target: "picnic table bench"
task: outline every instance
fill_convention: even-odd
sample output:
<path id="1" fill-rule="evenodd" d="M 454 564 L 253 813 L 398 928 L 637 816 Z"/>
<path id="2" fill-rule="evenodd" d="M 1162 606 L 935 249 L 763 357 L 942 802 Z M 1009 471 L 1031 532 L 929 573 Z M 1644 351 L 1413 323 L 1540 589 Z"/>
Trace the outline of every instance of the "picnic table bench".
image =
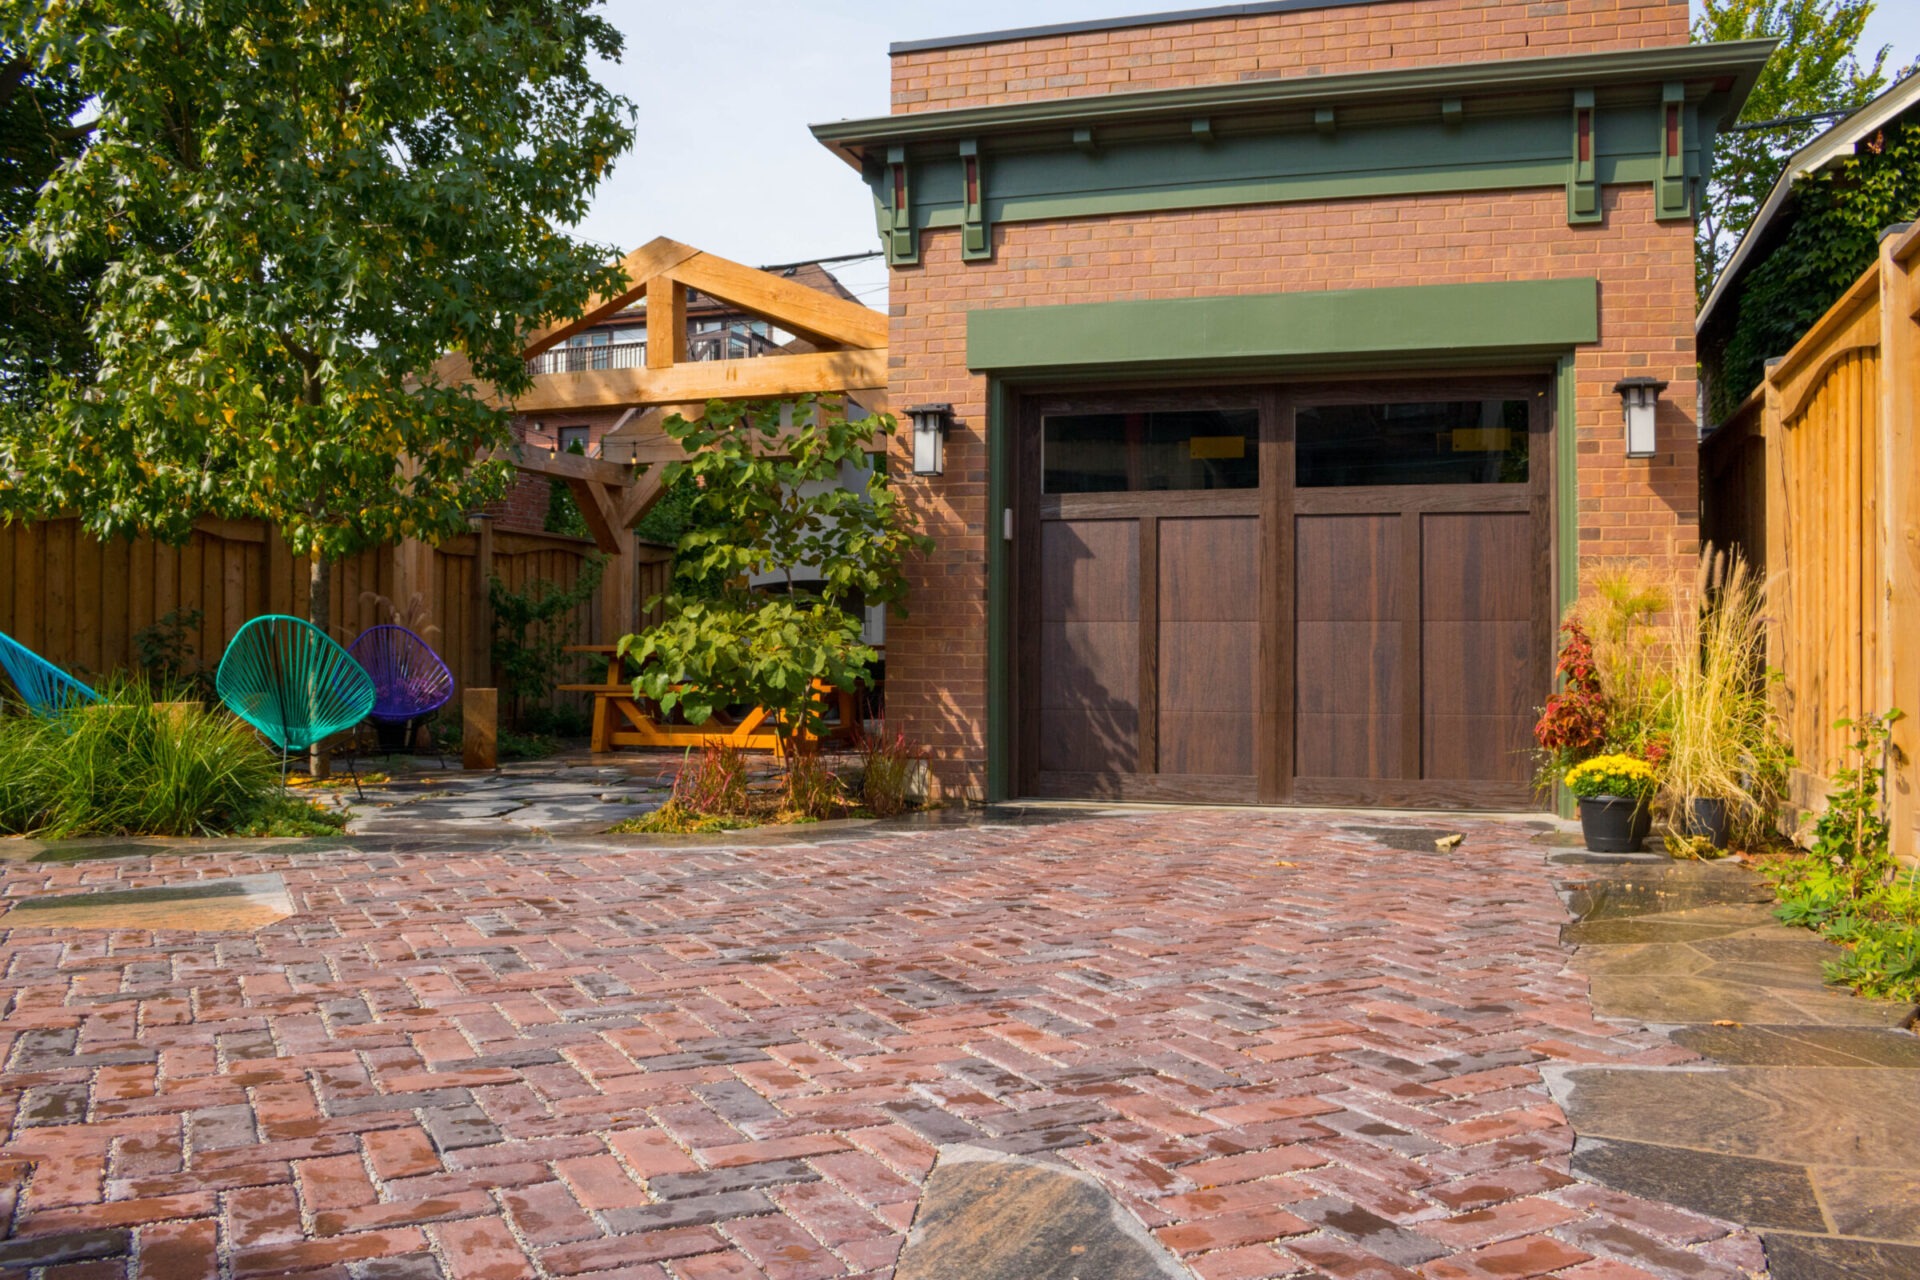
<path id="1" fill-rule="evenodd" d="M 663 716 L 653 701 L 634 698 L 631 678 L 616 645 L 570 645 L 565 652 L 607 656 L 608 668 L 604 684 L 560 684 L 559 691 L 593 695 L 591 750 L 598 755 L 626 747 L 695 748 L 718 744 L 748 750 L 780 751 L 780 739 L 765 708 L 755 707 L 736 718 L 719 709 L 705 725 L 674 723 Z M 850 739 L 858 725 L 855 694 L 815 681 L 815 697 L 828 701 L 837 713 L 837 722 L 826 735 L 829 739 Z"/>

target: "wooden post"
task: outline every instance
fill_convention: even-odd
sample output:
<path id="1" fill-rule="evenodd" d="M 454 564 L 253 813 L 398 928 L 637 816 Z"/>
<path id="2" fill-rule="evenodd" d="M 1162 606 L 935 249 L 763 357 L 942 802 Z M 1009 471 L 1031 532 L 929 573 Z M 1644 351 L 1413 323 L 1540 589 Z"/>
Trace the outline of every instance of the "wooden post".
<path id="1" fill-rule="evenodd" d="M 647 368 L 654 370 L 669 368 L 686 360 L 688 347 L 686 311 L 687 307 L 687 288 L 665 276 L 656 276 L 647 281 Z"/>
<path id="2" fill-rule="evenodd" d="M 602 581 L 602 623 L 603 643 L 617 643 L 623 636 L 633 633 L 637 626 L 635 599 L 638 571 L 636 535 L 630 527 L 617 526 L 612 530 L 615 546 Z M 614 505 L 619 502 L 615 494 Z"/>
<path id="3" fill-rule="evenodd" d="M 491 520 L 484 516 L 476 516 L 470 521 L 476 538 L 473 585 L 473 634 L 470 638 L 472 671 L 477 682 L 491 683 L 491 652 L 493 619 L 489 586 L 493 570 L 493 537 Z"/>
<path id="4" fill-rule="evenodd" d="M 496 689 L 467 687 L 462 694 L 462 760 L 465 771 L 488 770 L 497 767 L 497 722 L 498 700 Z"/>

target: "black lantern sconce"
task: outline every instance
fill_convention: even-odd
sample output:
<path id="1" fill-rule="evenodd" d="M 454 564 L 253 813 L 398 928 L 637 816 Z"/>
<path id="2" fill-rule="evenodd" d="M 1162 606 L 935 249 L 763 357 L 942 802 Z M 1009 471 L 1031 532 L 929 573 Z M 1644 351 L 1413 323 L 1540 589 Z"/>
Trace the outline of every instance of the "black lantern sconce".
<path id="1" fill-rule="evenodd" d="M 1617 383 L 1613 390 L 1622 397 L 1626 440 L 1626 457 L 1630 459 L 1647 459 L 1655 456 L 1657 441 L 1657 414 L 1660 395 L 1669 386 L 1667 382 L 1645 376 L 1626 378 Z"/>
<path id="2" fill-rule="evenodd" d="M 943 403 L 915 406 L 909 409 L 908 414 L 912 422 L 913 472 L 916 476 L 937 477 L 944 473 L 944 439 L 954 423 L 952 405 Z"/>

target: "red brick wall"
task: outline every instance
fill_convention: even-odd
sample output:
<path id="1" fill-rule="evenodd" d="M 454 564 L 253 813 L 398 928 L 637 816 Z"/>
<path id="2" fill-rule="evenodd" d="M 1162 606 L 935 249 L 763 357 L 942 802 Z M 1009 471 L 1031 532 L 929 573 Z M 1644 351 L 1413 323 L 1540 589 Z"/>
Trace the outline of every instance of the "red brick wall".
<path id="1" fill-rule="evenodd" d="M 1399 0 L 1395 2 L 1077 34 L 896 55 L 893 60 L 893 100 L 896 113 L 1275 77 L 1364 71 L 1400 67 L 1682 44 L 1687 42 L 1687 0 Z"/>
<path id="2" fill-rule="evenodd" d="M 937 481 L 902 481 L 939 545 L 915 573 L 910 618 L 890 624 L 888 649 L 890 718 L 934 744 L 943 784 L 970 788 L 984 784 L 986 665 L 986 537 L 994 522 L 986 508 L 985 381 L 966 369 L 966 314 L 976 308 L 1386 286 L 1593 276 L 1601 281 L 1601 341 L 1576 353 L 1579 526 L 1582 560 L 1631 555 L 1681 565 L 1691 558 L 1697 544 L 1692 234 L 1688 223 L 1655 223 L 1650 187 L 1606 190 L 1604 223 L 1570 228 L 1562 189 L 1307 204 L 999 226 L 994 262 L 962 264 L 955 231 L 925 235 L 922 267 L 896 270 L 892 278 L 891 399 L 895 405 L 950 401 L 963 424 L 949 439 L 946 475 Z M 1630 373 L 1668 379 L 1658 459 L 1627 462 L 1615 381 Z M 911 471 L 903 456 L 894 473 Z"/>
<path id="3" fill-rule="evenodd" d="M 544 530 L 551 497 L 550 481 L 547 477 L 516 473 L 507 493 L 502 500 L 484 508 L 484 513 L 492 518 L 503 528 L 539 531 Z M 547 416 L 537 421 L 522 419 L 514 424 L 515 435 L 529 448 L 558 449 L 560 428 L 582 426 L 589 428 L 589 453 L 594 452 L 602 437 L 627 413 L 623 408 Z"/>

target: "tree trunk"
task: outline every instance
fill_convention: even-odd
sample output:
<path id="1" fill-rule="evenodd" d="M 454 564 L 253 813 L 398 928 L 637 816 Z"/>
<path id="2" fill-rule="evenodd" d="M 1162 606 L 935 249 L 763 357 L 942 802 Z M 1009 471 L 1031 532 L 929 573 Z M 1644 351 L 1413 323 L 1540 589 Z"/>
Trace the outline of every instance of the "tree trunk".
<path id="1" fill-rule="evenodd" d="M 323 633 L 331 636 L 331 562 L 316 551 L 310 557 L 310 586 L 309 621 Z M 323 779 L 330 776 L 329 759 L 321 743 L 315 742 L 310 749 L 309 772 L 314 779 Z"/>

